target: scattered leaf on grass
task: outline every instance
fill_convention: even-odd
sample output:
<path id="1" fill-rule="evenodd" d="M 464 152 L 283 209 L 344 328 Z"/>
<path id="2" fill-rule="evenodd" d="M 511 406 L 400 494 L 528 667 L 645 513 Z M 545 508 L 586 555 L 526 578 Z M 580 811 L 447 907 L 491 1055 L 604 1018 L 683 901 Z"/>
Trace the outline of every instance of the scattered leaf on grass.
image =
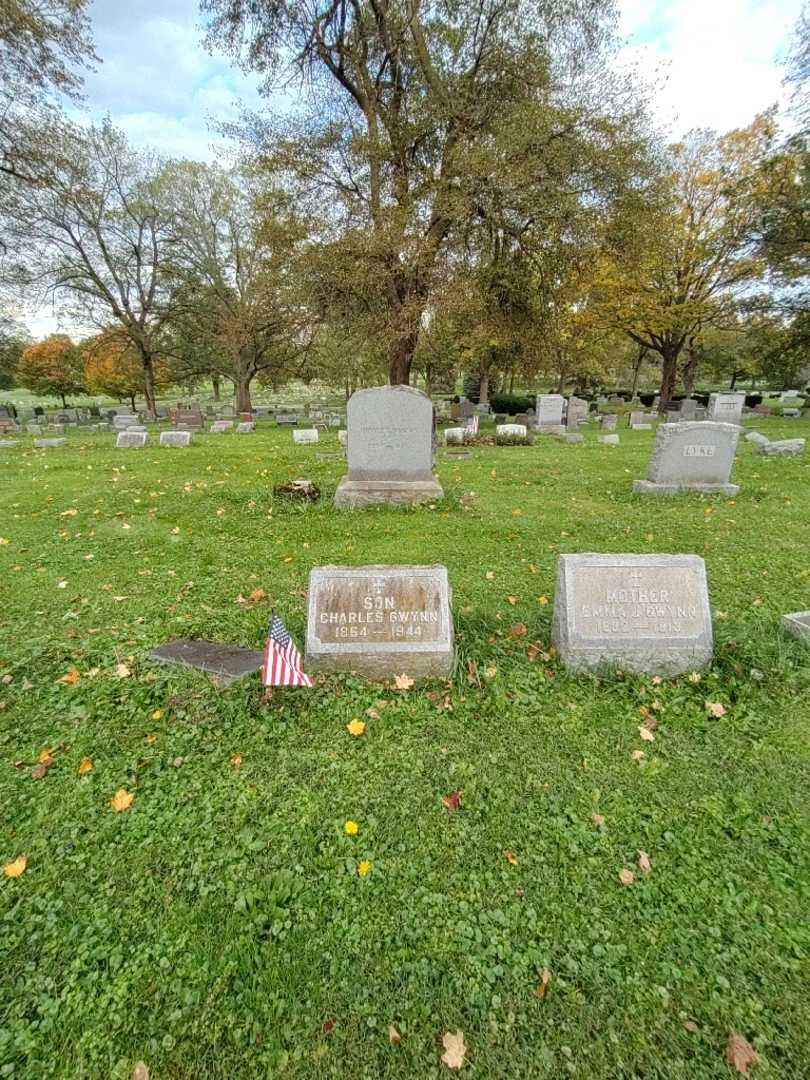
<path id="1" fill-rule="evenodd" d="M 267 594 L 265 592 L 262 588 L 259 588 L 250 593 L 249 600 L 255 603 L 257 603 L 265 599 Z"/>
<path id="2" fill-rule="evenodd" d="M 646 874 L 651 872 L 652 868 L 648 854 L 642 850 L 638 850 L 638 866 L 640 871 Z"/>
<path id="3" fill-rule="evenodd" d="M 634 761 L 639 762 L 645 757 L 645 751 L 638 749 L 631 752 L 631 757 Z"/>
<path id="4" fill-rule="evenodd" d="M 458 1030 L 454 1032 L 447 1031 L 442 1038 L 442 1044 L 444 1048 L 444 1052 L 441 1057 L 441 1061 L 451 1070 L 459 1070 L 463 1067 L 466 1051 L 466 1047 L 462 1030 Z"/>
<path id="5" fill-rule="evenodd" d="M 539 597 L 538 596 L 537 601 L 541 606 L 545 606 L 549 603 L 548 596 L 543 595 Z"/>
<path id="6" fill-rule="evenodd" d="M 592 813 L 592 820 L 596 826 L 600 827 L 605 825 L 605 818 L 602 814 Z"/>
<path id="7" fill-rule="evenodd" d="M 88 757 L 84 757 L 81 761 L 78 768 L 79 775 L 83 775 L 89 773 L 93 768 L 93 761 Z"/>
<path id="8" fill-rule="evenodd" d="M 131 673 L 130 669 L 125 663 L 119 663 L 115 669 L 115 673 L 117 677 L 122 678 L 130 677 Z"/>
<path id="9" fill-rule="evenodd" d="M 41 751 L 38 756 L 38 762 L 48 767 L 52 764 L 52 755 L 54 751 L 54 748 L 49 748 Z"/>
<path id="10" fill-rule="evenodd" d="M 739 1074 L 745 1077 L 749 1076 L 749 1068 L 755 1066 L 760 1062 L 760 1058 L 749 1042 L 739 1033 L 731 1031 L 728 1036 L 726 1055 L 728 1063 Z"/>
<path id="11" fill-rule="evenodd" d="M 4 872 L 5 876 L 12 878 L 20 877 L 25 871 L 27 864 L 27 858 L 22 855 L 12 862 L 4 865 Z"/>
<path id="12" fill-rule="evenodd" d="M 505 849 L 503 852 L 504 857 L 511 865 L 516 866 L 519 864 L 519 860 L 513 850 L 509 849 Z"/>
<path id="13" fill-rule="evenodd" d="M 63 676 L 60 681 L 66 684 L 71 685 L 75 684 L 79 681 L 81 674 L 77 668 L 73 667 Z"/>
<path id="14" fill-rule="evenodd" d="M 396 688 L 402 690 L 409 690 L 414 684 L 414 680 L 405 673 L 401 673 L 395 677 L 394 683 Z"/>
<path id="15" fill-rule="evenodd" d="M 722 703 L 706 701 L 705 704 L 707 711 L 713 716 L 718 718 L 722 717 L 726 714 L 726 710 Z"/>
<path id="16" fill-rule="evenodd" d="M 149 1069 L 143 1061 L 137 1061 L 132 1072 L 131 1080 L 150 1080 L 150 1076 Z"/>
<path id="17" fill-rule="evenodd" d="M 38 780 L 42 779 L 45 775 L 52 763 L 52 759 L 49 759 L 47 763 L 43 762 L 34 767 L 32 774 L 33 779 Z"/>
<path id="18" fill-rule="evenodd" d="M 633 872 L 626 868 L 623 868 L 619 873 L 619 879 L 623 885 L 628 886 L 634 884 L 635 878 Z"/>
<path id="19" fill-rule="evenodd" d="M 121 788 L 115 794 L 111 800 L 111 806 L 114 811 L 119 812 L 128 810 L 131 806 L 134 800 L 134 795 Z"/>
<path id="20" fill-rule="evenodd" d="M 511 595 L 506 597 L 508 603 L 513 606 L 519 604 L 519 596 Z"/>
<path id="21" fill-rule="evenodd" d="M 379 719 L 380 714 L 377 709 L 373 707 L 366 708 L 365 714 L 371 719 Z"/>
<path id="22" fill-rule="evenodd" d="M 527 635 L 528 631 L 526 624 L 522 622 L 518 622 L 512 626 L 509 632 L 509 638 L 515 638 L 522 637 Z"/>
<path id="23" fill-rule="evenodd" d="M 334 1028 L 336 1023 L 335 1019 L 326 1019 L 321 1025 L 321 1033 L 328 1036 Z"/>
<path id="24" fill-rule="evenodd" d="M 235 768 L 240 768 L 242 764 L 242 757 L 240 753 L 236 753 L 231 756 L 230 760 L 230 764 Z"/>
<path id="25" fill-rule="evenodd" d="M 463 794 L 463 789 L 460 788 L 449 794 L 442 796 L 442 801 L 447 808 L 452 812 L 458 810 L 460 807 L 460 801 Z"/>
<path id="26" fill-rule="evenodd" d="M 159 708 L 155 709 L 151 715 L 151 718 L 156 721 L 161 719 L 163 714 L 163 710 Z"/>
<path id="27" fill-rule="evenodd" d="M 492 571 L 487 571 L 485 575 L 486 580 L 494 580 L 496 574 Z"/>
<path id="28" fill-rule="evenodd" d="M 550 972 L 548 969 L 544 969 L 539 983 L 535 990 L 535 994 L 542 999 L 545 997 L 552 977 Z"/>
<path id="29" fill-rule="evenodd" d="M 401 1036 L 396 1027 L 391 1023 L 388 1028 L 388 1035 L 390 1044 L 398 1045 L 401 1041 Z"/>
<path id="30" fill-rule="evenodd" d="M 640 738 L 644 741 L 649 742 L 655 741 L 655 737 L 654 732 L 650 730 L 645 726 L 643 725 L 638 728 Z"/>
<path id="31" fill-rule="evenodd" d="M 355 718 L 346 725 L 347 732 L 353 736 L 359 736 L 363 735 L 366 726 L 364 722 L 356 718 Z"/>
<path id="32" fill-rule="evenodd" d="M 157 736 L 153 734 L 149 734 L 144 737 L 144 741 L 148 744 L 153 744 L 156 740 Z"/>
<path id="33" fill-rule="evenodd" d="M 700 1029 L 698 1024 L 692 1020 L 684 1021 L 684 1027 L 688 1032 L 693 1033 L 697 1033 Z"/>

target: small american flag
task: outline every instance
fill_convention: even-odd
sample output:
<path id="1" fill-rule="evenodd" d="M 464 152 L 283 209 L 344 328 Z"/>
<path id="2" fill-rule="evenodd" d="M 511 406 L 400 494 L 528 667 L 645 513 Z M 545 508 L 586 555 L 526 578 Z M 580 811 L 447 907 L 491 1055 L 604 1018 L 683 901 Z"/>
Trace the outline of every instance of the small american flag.
<path id="1" fill-rule="evenodd" d="M 479 431 L 479 417 L 477 413 L 467 419 L 465 426 L 465 431 L 476 436 Z"/>
<path id="2" fill-rule="evenodd" d="M 265 650 L 265 660 L 262 671 L 262 686 L 313 686 L 313 680 L 304 673 L 300 654 L 282 621 L 277 615 L 273 614 L 269 627 Z"/>

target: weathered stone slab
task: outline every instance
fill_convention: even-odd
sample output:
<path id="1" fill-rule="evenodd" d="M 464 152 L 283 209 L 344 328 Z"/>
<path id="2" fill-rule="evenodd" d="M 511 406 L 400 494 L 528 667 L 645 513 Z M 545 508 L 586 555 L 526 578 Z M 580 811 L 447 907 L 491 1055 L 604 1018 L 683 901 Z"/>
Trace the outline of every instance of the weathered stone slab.
<path id="1" fill-rule="evenodd" d="M 795 456 L 803 452 L 806 440 L 803 438 L 792 439 L 769 442 L 760 445 L 756 453 L 768 456 Z"/>
<path id="2" fill-rule="evenodd" d="M 456 445 L 463 444 L 466 428 L 463 427 L 445 428 L 444 437 L 445 445 Z"/>
<path id="3" fill-rule="evenodd" d="M 186 430 L 184 431 L 165 431 L 160 434 L 159 445 L 174 448 L 185 448 L 189 446 L 192 439 L 192 435 L 191 431 Z"/>
<path id="4" fill-rule="evenodd" d="M 139 432 L 126 430 L 118 433 L 116 444 L 116 448 L 142 448 L 146 446 L 148 439 L 148 434 L 145 432 Z"/>
<path id="5" fill-rule="evenodd" d="M 64 446 L 67 442 L 66 438 L 41 438 L 34 440 L 34 446 L 37 448 L 48 448 Z"/>
<path id="6" fill-rule="evenodd" d="M 351 671 L 373 679 L 387 679 L 403 672 L 411 677 L 446 676 L 451 673 L 453 662 L 453 629 L 450 591 L 446 567 L 442 566 L 399 566 L 371 565 L 356 567 L 337 566 L 317 567 L 310 572 L 305 667 L 307 671 Z"/>
<path id="7" fill-rule="evenodd" d="M 738 424 L 742 416 L 746 396 L 744 392 L 720 392 L 710 394 L 707 416 L 709 420 Z"/>
<path id="8" fill-rule="evenodd" d="M 760 433 L 755 431 L 753 431 L 746 434 L 745 437 L 746 441 L 756 444 L 760 446 L 767 445 L 770 441 L 767 437 Z"/>
<path id="9" fill-rule="evenodd" d="M 347 444 L 347 430 L 343 429 L 338 430 L 338 436 L 339 442 L 344 448 Z"/>
<path id="10" fill-rule="evenodd" d="M 31 422 L 26 425 L 26 429 L 29 434 L 36 435 L 38 436 L 42 434 L 42 425 L 35 423 Z"/>
<path id="11" fill-rule="evenodd" d="M 237 424 L 236 431 L 237 434 L 244 434 L 253 433 L 255 430 L 255 423 L 252 421 L 242 421 Z"/>
<path id="12" fill-rule="evenodd" d="M 606 434 L 598 436 L 598 441 L 605 445 L 619 445 L 620 441 L 620 438 L 618 434 Z"/>
<path id="13" fill-rule="evenodd" d="M 562 425 L 562 419 L 565 400 L 563 396 L 558 394 L 546 394 L 536 396 L 536 414 L 535 425 L 537 432 L 559 434 L 558 430 Z"/>
<path id="14" fill-rule="evenodd" d="M 784 629 L 801 640 L 810 647 L 810 611 L 803 611 L 787 614 L 782 616 L 781 623 Z"/>
<path id="15" fill-rule="evenodd" d="M 525 438 L 527 435 L 527 426 L 523 424 L 518 424 L 509 423 L 496 426 L 496 436 L 515 436 Z"/>
<path id="16" fill-rule="evenodd" d="M 130 432 L 143 433 L 147 431 L 147 428 L 141 424 L 131 424 L 125 429 Z"/>
<path id="17" fill-rule="evenodd" d="M 633 491 L 643 494 L 668 494 L 684 491 L 737 495 L 739 487 L 730 483 L 729 479 L 740 431 L 740 426 L 710 421 L 682 421 L 659 425 L 647 479 L 634 481 Z"/>
<path id="18" fill-rule="evenodd" d="M 601 425 L 602 431 L 606 433 L 613 432 L 616 430 L 618 419 L 618 414 L 603 414 L 601 418 Z"/>
<path id="19" fill-rule="evenodd" d="M 293 440 L 295 444 L 306 444 L 319 442 L 319 433 L 317 429 L 314 428 L 310 429 L 297 429 L 292 432 L 293 436 Z"/>
<path id="20" fill-rule="evenodd" d="M 433 404 L 428 396 L 409 386 L 382 386 L 361 390 L 352 395 L 347 408 L 347 448 L 348 472 L 339 483 L 335 496 L 335 507 L 350 509 L 385 503 L 410 504 L 436 500 L 443 496 L 442 488 L 433 474 L 434 442 Z"/>
<path id="21" fill-rule="evenodd" d="M 19 445 L 19 440 L 8 439 L 0 440 L 0 448 L 11 448 L 15 447 Z"/>
<path id="22" fill-rule="evenodd" d="M 796 418 L 801 417 L 803 413 L 802 409 L 798 408 L 783 408 L 781 416 L 791 418 Z"/>
<path id="23" fill-rule="evenodd" d="M 570 444 L 577 444 L 585 442 L 585 437 L 582 433 L 565 430 L 560 437 L 561 441 Z"/>
<path id="24" fill-rule="evenodd" d="M 590 554 L 561 555 L 558 564 L 553 620 L 552 639 L 566 667 L 578 672 L 610 667 L 651 674 L 674 675 L 706 666 L 712 659 L 713 635 L 704 560 L 695 555 L 672 555 Z"/>
<path id="25" fill-rule="evenodd" d="M 225 433 L 233 430 L 234 425 L 232 420 L 216 420 L 210 424 L 209 433 Z"/>
<path id="26" fill-rule="evenodd" d="M 226 685 L 259 669 L 263 665 L 264 659 L 263 651 L 249 649 L 233 645 L 203 640 L 185 639 L 177 639 L 153 650 L 148 654 L 150 658 L 165 663 L 189 666 L 216 676 L 221 683 Z"/>

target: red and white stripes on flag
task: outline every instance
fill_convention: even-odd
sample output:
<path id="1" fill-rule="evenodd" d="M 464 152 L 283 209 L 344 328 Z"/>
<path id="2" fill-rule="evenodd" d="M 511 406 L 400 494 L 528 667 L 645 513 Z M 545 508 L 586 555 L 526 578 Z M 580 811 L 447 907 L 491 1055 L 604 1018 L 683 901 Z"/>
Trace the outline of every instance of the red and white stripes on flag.
<path id="1" fill-rule="evenodd" d="M 264 662 L 262 670 L 262 686 L 313 686 L 313 680 L 304 673 L 301 656 L 280 618 L 274 614 L 271 619 L 266 642 Z"/>

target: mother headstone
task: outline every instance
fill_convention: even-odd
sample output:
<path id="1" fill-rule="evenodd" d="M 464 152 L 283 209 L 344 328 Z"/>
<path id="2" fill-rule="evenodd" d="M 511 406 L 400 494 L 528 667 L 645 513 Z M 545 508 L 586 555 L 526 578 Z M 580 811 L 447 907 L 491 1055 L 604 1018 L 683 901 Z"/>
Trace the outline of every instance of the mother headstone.
<path id="1" fill-rule="evenodd" d="M 443 497 L 443 491 L 432 471 L 434 454 L 433 408 L 430 398 L 417 389 L 407 386 L 383 386 L 356 391 L 347 406 L 347 448 L 348 472 L 339 483 L 335 496 L 335 507 L 351 509 L 386 503 L 411 504 L 434 500 Z"/>

